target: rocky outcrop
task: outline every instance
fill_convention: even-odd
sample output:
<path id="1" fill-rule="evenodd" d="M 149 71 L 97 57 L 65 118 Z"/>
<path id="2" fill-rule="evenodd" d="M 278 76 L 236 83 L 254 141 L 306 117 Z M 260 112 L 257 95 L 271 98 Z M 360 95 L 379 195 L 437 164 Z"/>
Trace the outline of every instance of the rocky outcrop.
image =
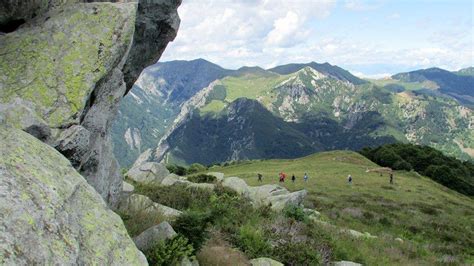
<path id="1" fill-rule="evenodd" d="M 337 266 L 361 266 L 362 264 L 357 263 L 349 261 L 339 261 L 337 262 L 333 262 L 332 265 Z"/>
<path id="2" fill-rule="evenodd" d="M 152 183 L 159 184 L 166 177 L 171 174 L 170 173 L 164 164 L 152 162 L 146 162 L 146 163 L 132 167 L 126 174 L 126 177 L 136 182 L 141 183 Z"/>
<path id="3" fill-rule="evenodd" d="M 169 221 L 175 220 L 183 212 L 154 202 L 149 198 L 143 195 L 137 194 L 133 194 L 131 195 L 127 195 L 121 198 L 117 207 L 120 212 L 125 213 L 134 213 L 145 212 L 150 214 L 150 216 L 160 216 Z"/>
<path id="4" fill-rule="evenodd" d="M 134 190 L 134 186 L 129 183 L 124 181 L 123 184 L 123 186 L 122 191 L 125 192 L 133 192 Z"/>
<path id="5" fill-rule="evenodd" d="M 21 130 L 0 126 L 0 196 L 0 265 L 86 265 L 98 263 L 108 265 L 146 265 L 146 260 L 142 253 L 137 249 L 128 235 L 120 217 L 110 210 L 102 198 L 71 165 L 67 159 L 54 149 Z"/>
<path id="6" fill-rule="evenodd" d="M 137 78 L 143 68 L 157 60 L 169 41 L 173 40 L 179 25 L 177 10 L 181 0 L 164 0 L 133 2 L 123 1 L 119 3 L 76 3 L 84 1 L 50 1 L 8 1 L 0 3 L 0 26 L 12 23 L 26 22 L 18 28 L 12 29 L 10 33 L 0 36 L 0 109 L 3 122 L 25 130 L 39 139 L 55 147 L 72 162 L 74 166 L 109 204 L 115 205 L 122 187 L 122 180 L 119 171 L 119 167 L 113 155 L 110 134 L 111 123 L 117 111 L 119 101 Z"/>
<path id="7" fill-rule="evenodd" d="M 155 244 L 172 238 L 176 236 L 177 234 L 168 222 L 163 222 L 159 224 L 151 227 L 146 230 L 136 237 L 134 239 L 135 244 L 140 250 L 145 251 L 151 248 Z"/>
<path id="8" fill-rule="evenodd" d="M 269 258 L 258 258 L 250 260 L 250 264 L 253 266 L 283 266 L 283 264 L 279 262 Z"/>
<path id="9" fill-rule="evenodd" d="M 235 191 L 241 195 L 250 199 L 255 206 L 260 207 L 258 206 L 270 205 L 273 210 L 278 211 L 283 210 L 286 206 L 293 205 L 297 206 L 302 204 L 304 199 L 307 194 L 306 190 L 297 191 L 293 192 L 289 192 L 286 188 L 276 185 L 271 184 L 259 186 L 251 187 L 253 186 L 248 186 L 244 180 L 237 177 L 226 177 L 222 182 L 222 186 L 226 187 Z"/>

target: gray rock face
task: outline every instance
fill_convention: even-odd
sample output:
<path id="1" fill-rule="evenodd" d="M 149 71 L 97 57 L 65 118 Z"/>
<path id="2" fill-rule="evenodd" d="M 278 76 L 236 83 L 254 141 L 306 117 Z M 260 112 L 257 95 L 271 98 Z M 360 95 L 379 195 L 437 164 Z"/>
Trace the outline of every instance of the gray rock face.
<path id="1" fill-rule="evenodd" d="M 210 175 L 215 176 L 217 181 L 220 182 L 222 182 L 224 179 L 224 174 L 219 172 L 210 172 L 206 174 Z"/>
<path id="2" fill-rule="evenodd" d="M 337 261 L 339 262 L 334 262 L 333 265 L 336 266 L 361 266 L 362 264 L 357 263 L 349 261 Z"/>
<path id="3" fill-rule="evenodd" d="M 283 264 L 279 262 L 269 258 L 258 258 L 250 260 L 250 264 L 253 266 L 283 266 Z"/>
<path id="4" fill-rule="evenodd" d="M 110 210 L 100 196 L 71 165 L 69 161 L 54 149 L 21 130 L 0 126 L 0 196 L 0 265 L 88 265 L 100 262 L 106 265 L 147 265 L 146 260 L 142 253 L 137 249 L 128 235 L 120 217 Z"/>
<path id="5" fill-rule="evenodd" d="M 130 184 L 129 183 L 124 181 L 123 184 L 123 186 L 122 191 L 125 192 L 133 192 L 134 190 L 134 186 Z"/>
<path id="6" fill-rule="evenodd" d="M 142 183 L 153 183 L 160 184 L 170 173 L 164 164 L 160 163 L 150 162 L 146 163 L 132 167 L 126 174 L 127 177 L 137 182 Z"/>
<path id="7" fill-rule="evenodd" d="M 146 196 L 137 194 L 133 194 L 128 196 L 123 197 L 119 202 L 118 206 L 118 210 L 125 213 L 136 213 L 142 211 L 149 213 L 153 216 L 158 215 L 169 221 L 176 219 L 176 218 L 183 213 L 180 211 L 154 202 Z"/>
<path id="8" fill-rule="evenodd" d="M 237 177 L 228 177 L 223 180 L 222 185 L 235 191 L 245 197 L 249 197 L 250 195 L 250 189 L 248 185 L 247 185 L 245 181 Z"/>
<path id="9" fill-rule="evenodd" d="M 136 237 L 135 236 L 134 241 L 138 249 L 145 251 L 151 248 L 155 244 L 172 238 L 176 236 L 177 234 L 168 222 L 163 222 L 159 224 L 151 227 L 146 230 Z"/>
<path id="10" fill-rule="evenodd" d="M 3 1 L 0 5 L 0 28 L 13 21 L 27 21 L 21 27 L 10 33 L 0 36 L 0 63 L 0 80 L 0 107 L 3 122 L 25 130 L 45 142 L 55 147 L 69 159 L 75 167 L 111 206 L 115 205 L 122 187 L 118 164 L 113 156 L 110 133 L 111 124 L 117 111 L 120 100 L 146 66 L 157 61 L 169 41 L 173 40 L 179 25 L 177 9 L 181 1 L 143 1 L 139 3 L 128 1 L 112 1 L 117 3 L 78 3 L 87 1 L 77 0 L 66 1 L 50 0 L 46 1 Z"/>
<path id="11" fill-rule="evenodd" d="M 293 192 L 289 192 L 286 188 L 276 185 L 267 185 L 259 186 L 251 187 L 253 186 L 248 186 L 244 180 L 237 177 L 227 177 L 222 181 L 222 185 L 235 191 L 245 197 L 249 198 L 255 206 L 271 205 L 271 208 L 276 211 L 280 211 L 284 209 L 287 205 L 301 205 L 303 201 L 307 194 L 306 190 L 297 191 Z"/>
<path id="12" fill-rule="evenodd" d="M 127 91 L 130 90 L 144 68 L 155 63 L 160 57 L 169 42 L 176 37 L 180 22 L 180 19 L 177 10 L 178 6 L 181 4 L 182 0 L 155 0 L 151 1 L 140 1 L 138 5 L 137 16 L 135 23 L 135 32 L 131 51 L 123 70 L 127 87 Z"/>

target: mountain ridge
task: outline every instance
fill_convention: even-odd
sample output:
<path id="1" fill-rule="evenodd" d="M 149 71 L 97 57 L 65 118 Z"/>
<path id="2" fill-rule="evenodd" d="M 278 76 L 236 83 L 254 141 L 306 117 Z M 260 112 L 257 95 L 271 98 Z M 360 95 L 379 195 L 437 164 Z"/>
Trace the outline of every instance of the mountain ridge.
<path id="1" fill-rule="evenodd" d="M 173 134 L 190 137 L 200 137 L 187 130 L 187 134 L 172 132 L 182 130 L 182 125 L 192 120 L 194 127 L 200 118 L 202 123 L 216 123 L 220 116 L 226 116 L 226 110 L 233 102 L 243 98 L 257 101 L 267 110 L 287 123 L 294 123 L 291 127 L 298 131 L 309 132 L 304 136 L 305 141 L 314 142 L 316 147 L 313 151 L 336 149 L 359 149 L 374 143 L 380 144 L 398 141 L 426 144 L 430 144 L 447 152 L 458 154 L 466 159 L 470 158 L 463 152 L 473 145 L 469 134 L 466 130 L 473 125 L 472 110 L 457 103 L 449 97 L 420 90 L 425 84 L 432 85 L 426 81 L 404 81 L 397 79 L 358 82 L 352 83 L 349 78 L 340 77 L 347 72 L 338 72 L 334 76 L 324 69 L 314 69 L 311 65 L 330 67 L 335 71 L 341 68 L 327 64 L 318 64 L 313 62 L 306 64 L 296 64 L 284 65 L 277 69 L 281 74 L 258 67 L 243 67 L 237 70 L 231 70 L 219 79 L 214 80 L 212 88 L 206 87 L 198 91 L 207 90 L 206 94 L 199 97 L 199 108 L 184 108 L 186 100 L 182 102 L 175 111 L 160 137 L 155 138 L 155 144 L 151 143 L 146 148 L 155 150 L 149 159 L 158 161 L 164 158 L 173 158 L 185 164 L 192 163 L 189 159 L 203 157 L 190 155 L 187 162 L 173 156 L 165 156 L 168 151 L 178 149 L 172 145 L 180 142 L 167 143 L 166 138 L 170 137 L 176 140 Z M 226 155 L 233 148 L 227 147 L 225 151 L 221 150 L 215 151 L 223 156 L 218 160 L 236 160 L 240 158 Z M 177 117 L 179 112 L 181 118 L 170 123 L 172 117 Z M 214 137 L 219 139 L 223 133 L 214 132 Z M 326 147 L 317 146 L 319 142 L 326 143 Z M 440 141 L 441 137 L 455 140 Z M 368 141 L 373 139 L 384 140 L 381 142 Z M 183 154 L 187 147 L 179 147 Z M 295 72 L 284 74 L 291 68 Z M 245 155 L 244 150 L 234 152 Z M 196 101 L 192 96 L 187 101 Z M 421 117 L 432 117 L 425 121 Z M 158 143 L 163 147 L 156 149 Z M 182 140 L 181 146 L 188 140 Z M 254 160 L 256 156 L 248 157 Z M 463 115 L 456 115 L 457 111 Z M 458 124 L 461 128 L 455 129 Z M 294 156 L 302 156 L 295 153 Z"/>

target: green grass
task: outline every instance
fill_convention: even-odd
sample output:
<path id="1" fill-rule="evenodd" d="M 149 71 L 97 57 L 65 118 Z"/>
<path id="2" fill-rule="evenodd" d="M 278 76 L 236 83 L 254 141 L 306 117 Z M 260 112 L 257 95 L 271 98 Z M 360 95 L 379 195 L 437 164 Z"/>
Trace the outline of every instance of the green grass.
<path id="1" fill-rule="evenodd" d="M 199 110 L 201 111 L 200 112 L 204 114 L 211 113 L 218 113 L 224 109 L 226 105 L 223 101 L 216 100 L 212 100 L 212 101 Z"/>
<path id="2" fill-rule="evenodd" d="M 353 260 L 370 265 L 391 264 L 434 264 L 443 261 L 452 261 L 456 264 L 465 263 L 474 263 L 474 203 L 473 199 L 453 191 L 413 172 L 395 172 L 395 184 L 390 186 L 388 176 L 375 173 L 366 173 L 366 169 L 379 167 L 359 154 L 353 152 L 335 151 L 316 154 L 295 160 L 274 160 L 254 161 L 222 167 L 213 167 L 212 171 L 222 172 L 227 176 L 237 176 L 243 178 L 250 185 L 259 185 L 256 174 L 261 172 L 264 176 L 263 184 L 278 183 L 278 172 L 283 171 L 289 175 L 295 174 L 297 178 L 296 183 L 285 182 L 284 186 L 290 190 L 308 189 L 306 205 L 320 211 L 329 222 L 341 228 L 349 228 L 379 236 L 376 240 L 355 241 L 344 235 L 336 236 L 336 258 Z M 347 185 L 346 178 L 349 173 L 353 176 L 353 185 Z M 308 182 L 304 183 L 302 178 L 306 171 L 309 176 Z M 399 236 L 405 242 L 399 243 L 393 240 Z"/>
<path id="3" fill-rule="evenodd" d="M 399 85 L 405 88 L 405 90 L 411 91 L 420 89 L 425 88 L 433 88 L 434 84 L 432 84 L 428 82 L 405 82 L 393 79 L 369 79 L 367 80 L 374 84 L 382 87 L 386 85 L 393 84 Z"/>

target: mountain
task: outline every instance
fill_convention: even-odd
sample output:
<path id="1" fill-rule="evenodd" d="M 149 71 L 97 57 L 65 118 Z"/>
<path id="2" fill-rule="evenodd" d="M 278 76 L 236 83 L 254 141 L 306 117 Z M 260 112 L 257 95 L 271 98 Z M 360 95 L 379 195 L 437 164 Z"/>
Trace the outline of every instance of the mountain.
<path id="1" fill-rule="evenodd" d="M 472 68 L 463 69 L 458 72 L 452 72 L 438 68 L 431 68 L 409 72 L 396 74 L 392 76 L 392 79 L 398 80 L 403 82 L 432 84 L 427 88 L 423 88 L 418 91 L 421 93 L 439 93 L 453 98 L 464 104 L 472 106 L 474 105 L 474 77 L 472 74 Z"/>
<path id="2" fill-rule="evenodd" d="M 464 68 L 454 72 L 455 73 L 458 75 L 467 76 L 474 76 L 474 67 L 466 67 L 468 68 Z"/>
<path id="3" fill-rule="evenodd" d="M 179 86 L 165 85 L 168 73 L 179 73 L 179 68 L 187 69 L 186 63 L 192 65 L 194 61 L 181 61 L 178 63 L 161 63 L 169 69 L 155 75 L 143 75 L 129 96 L 134 109 L 124 103 L 120 109 L 120 116 L 129 118 L 126 123 L 118 122 L 116 153 L 121 154 L 126 148 L 129 156 L 122 160 L 122 166 L 127 167 L 142 153 L 141 159 L 183 164 L 198 162 L 208 164 L 225 161 L 262 158 L 293 158 L 313 152 L 340 149 L 358 150 L 364 147 L 396 142 L 404 142 L 428 145 L 465 160 L 474 157 L 474 135 L 471 131 L 474 123 L 472 108 L 441 92 L 429 93 L 422 90 L 437 91 L 434 81 L 414 76 L 400 74 L 388 79 L 378 80 L 361 80 L 341 68 L 325 63 L 291 64 L 267 70 L 257 67 L 243 67 L 237 70 L 224 70 L 207 61 L 208 73 L 204 88 L 193 87 L 194 95 L 174 102 L 161 95 L 156 98 L 139 87 L 156 88 L 150 91 L 166 91 Z M 134 140 L 142 138 L 140 144 L 131 149 Z M 192 83 L 194 77 L 190 72 L 186 80 Z M 137 113 L 141 119 L 129 119 Z M 196 69 L 195 75 L 200 75 L 200 70 Z M 179 78 L 180 86 L 186 85 Z M 147 85 L 142 85 L 149 76 Z M 216 75 L 221 78 L 212 80 Z M 454 74 L 448 71 L 449 77 Z"/>
<path id="4" fill-rule="evenodd" d="M 315 150 L 323 150 L 316 144 L 311 142 L 303 134 L 281 118 L 275 116 L 257 101 L 244 98 L 239 98 L 228 105 L 219 116 L 206 115 L 200 116 L 198 112 L 173 132 L 167 140 L 171 148 L 167 155 L 185 163 L 194 162 L 209 164 L 226 160 L 237 160 L 243 158 L 293 158 L 302 154 L 306 155 Z"/>
<path id="5" fill-rule="evenodd" d="M 306 64 L 290 64 L 279 66 L 270 69 L 268 70 L 282 75 L 290 74 L 298 71 L 306 67 L 309 67 L 317 71 L 322 73 L 336 78 L 343 81 L 347 81 L 356 85 L 364 84 L 366 81 L 357 77 L 353 75 L 348 71 L 341 68 L 337 66 L 334 66 L 328 63 L 319 64 L 315 62 L 311 62 Z"/>
<path id="6" fill-rule="evenodd" d="M 144 70 L 127 96 L 122 100 L 119 112 L 112 128 L 112 136 L 114 144 L 114 152 L 121 166 L 128 167 L 134 162 L 140 153 L 149 148 L 154 148 L 160 139 L 179 113 L 181 105 L 214 80 L 218 79 L 230 74 L 232 71 L 224 69 L 217 65 L 202 59 L 197 59 L 190 61 L 182 61 L 160 62 Z"/>

